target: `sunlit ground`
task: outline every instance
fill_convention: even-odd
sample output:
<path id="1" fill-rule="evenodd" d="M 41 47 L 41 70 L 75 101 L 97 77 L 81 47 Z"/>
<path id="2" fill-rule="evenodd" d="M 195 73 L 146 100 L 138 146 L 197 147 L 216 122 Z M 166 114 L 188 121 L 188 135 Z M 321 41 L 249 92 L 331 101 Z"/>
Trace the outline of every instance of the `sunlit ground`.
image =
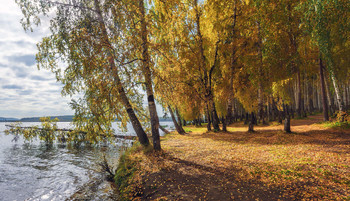
<path id="1" fill-rule="evenodd" d="M 222 200 L 233 199 L 287 200 L 300 199 L 350 199 L 350 130 L 341 130 L 327 129 L 321 124 L 315 124 L 321 121 L 321 116 L 314 116 L 301 120 L 292 120 L 292 134 L 282 133 L 283 125 L 265 126 L 257 126 L 254 133 L 247 133 L 247 127 L 241 123 L 234 124 L 228 128 L 229 133 L 217 132 L 206 133 L 206 128 L 199 128 L 192 126 L 187 126 L 188 135 L 170 134 L 161 141 L 165 153 L 159 158 L 151 156 L 142 161 L 142 168 L 153 173 L 144 184 L 145 192 L 144 198 L 151 199 L 159 198 L 176 199 L 218 199 Z"/>

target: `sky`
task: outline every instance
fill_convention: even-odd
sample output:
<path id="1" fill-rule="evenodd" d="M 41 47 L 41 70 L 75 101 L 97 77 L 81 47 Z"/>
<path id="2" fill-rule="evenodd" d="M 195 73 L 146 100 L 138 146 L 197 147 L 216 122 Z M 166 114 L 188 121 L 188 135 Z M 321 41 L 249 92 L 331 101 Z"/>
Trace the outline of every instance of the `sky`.
<path id="1" fill-rule="evenodd" d="M 0 0 L 0 90 L 0 117 L 13 117 L 17 118 L 28 117 L 61 115 L 71 115 L 75 113 L 69 108 L 70 97 L 62 97 L 61 92 L 62 84 L 56 82 L 55 75 L 47 70 L 38 70 L 36 65 L 35 56 L 37 52 L 36 44 L 41 41 L 41 38 L 49 34 L 48 27 L 39 27 L 32 33 L 26 33 L 23 29 L 20 21 L 22 14 L 14 0 Z"/>
<path id="2" fill-rule="evenodd" d="M 38 70 L 36 63 L 35 56 L 37 52 L 36 44 L 41 41 L 42 37 L 49 35 L 48 25 L 35 28 L 33 32 L 25 32 L 20 23 L 22 16 L 21 12 L 14 0 L 0 0 L 0 91 L 0 117 L 12 117 L 16 118 L 48 116 L 69 115 L 74 114 L 69 105 L 72 97 L 61 97 L 62 84 L 56 81 L 55 75 L 49 71 L 44 69 Z M 161 106 L 157 103 L 157 111 L 160 118 L 164 115 Z M 147 99 L 145 95 L 144 101 L 144 105 L 147 106 Z"/>

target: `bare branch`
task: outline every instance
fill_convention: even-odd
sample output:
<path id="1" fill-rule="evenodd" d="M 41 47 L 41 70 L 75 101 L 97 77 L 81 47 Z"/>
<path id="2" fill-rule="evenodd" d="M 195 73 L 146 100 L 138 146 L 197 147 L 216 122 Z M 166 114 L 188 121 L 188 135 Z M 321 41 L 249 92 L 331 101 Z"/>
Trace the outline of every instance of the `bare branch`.
<path id="1" fill-rule="evenodd" d="M 59 5 L 69 7 L 78 8 L 84 10 L 88 10 L 96 13 L 97 11 L 91 8 L 76 4 L 72 4 L 64 3 L 56 1 L 46 0 L 48 3 L 55 5 Z"/>

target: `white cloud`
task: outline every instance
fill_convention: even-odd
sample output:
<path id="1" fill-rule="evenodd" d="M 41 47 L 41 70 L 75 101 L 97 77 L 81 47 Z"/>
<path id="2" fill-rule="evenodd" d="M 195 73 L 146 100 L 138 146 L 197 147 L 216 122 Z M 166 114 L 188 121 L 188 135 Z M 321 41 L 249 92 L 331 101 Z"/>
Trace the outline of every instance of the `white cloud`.
<path id="1" fill-rule="evenodd" d="M 57 83 L 54 74 L 46 70 L 38 70 L 35 63 L 35 55 L 37 51 L 36 44 L 44 36 L 48 34 L 48 27 L 40 27 L 33 33 L 25 33 L 20 22 L 22 15 L 20 10 L 13 0 L 0 0 L 0 64 L 0 117 L 26 117 L 50 115 L 64 115 L 73 113 L 68 104 L 70 101 L 70 97 L 61 97 L 61 85 Z"/>
<path id="2" fill-rule="evenodd" d="M 56 82 L 55 75 L 47 70 L 38 70 L 34 61 L 35 55 L 37 52 L 36 44 L 45 36 L 49 35 L 49 19 L 44 19 L 40 27 L 35 29 L 33 33 L 24 31 L 20 22 L 22 14 L 19 8 L 13 0 L 0 0 L 0 81 L 0 117 L 25 117 L 42 116 L 65 115 L 75 113 L 69 108 L 70 97 L 61 97 L 61 92 L 62 85 Z M 163 114 L 161 107 L 157 103 L 157 110 L 160 118 Z M 147 106 L 147 97 L 145 96 L 144 106 Z"/>

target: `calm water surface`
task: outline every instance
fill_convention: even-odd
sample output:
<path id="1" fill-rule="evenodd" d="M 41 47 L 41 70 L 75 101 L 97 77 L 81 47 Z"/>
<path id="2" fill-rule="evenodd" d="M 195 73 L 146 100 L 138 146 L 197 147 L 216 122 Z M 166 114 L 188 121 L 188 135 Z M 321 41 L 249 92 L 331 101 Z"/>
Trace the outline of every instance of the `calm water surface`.
<path id="1" fill-rule="evenodd" d="M 62 144 L 55 144 L 49 147 L 44 143 L 35 140 L 29 143 L 25 142 L 21 139 L 14 143 L 12 135 L 6 136 L 4 133 L 6 123 L 0 122 L 0 201 L 15 200 L 68 200 L 79 195 L 88 200 L 111 200 L 115 199 L 113 191 L 108 182 L 104 181 L 102 175 L 98 172 L 99 168 L 96 164 L 101 161 L 101 156 L 105 155 L 110 162 L 115 165 L 121 149 L 122 148 L 131 144 L 131 140 L 118 140 L 117 145 L 105 144 L 94 147 L 84 146 L 76 148 Z M 116 122 L 113 126 L 118 134 L 131 135 L 135 135 L 131 127 L 127 133 L 121 132 Z M 63 121 L 58 123 L 59 128 L 72 128 L 71 124 Z M 172 122 L 161 122 L 161 125 L 167 125 L 168 129 L 173 127 Z M 23 123 L 23 126 L 37 125 L 40 123 Z"/>

